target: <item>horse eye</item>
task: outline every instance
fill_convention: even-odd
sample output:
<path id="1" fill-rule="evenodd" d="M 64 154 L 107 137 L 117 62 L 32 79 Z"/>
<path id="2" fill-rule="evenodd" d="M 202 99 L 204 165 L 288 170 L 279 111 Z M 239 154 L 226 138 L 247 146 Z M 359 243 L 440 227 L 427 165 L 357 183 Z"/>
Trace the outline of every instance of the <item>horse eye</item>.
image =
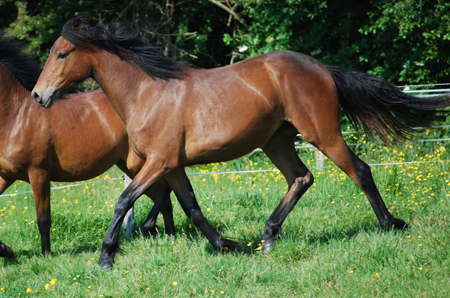
<path id="1" fill-rule="evenodd" d="M 57 57 L 57 59 L 61 60 L 65 59 L 68 55 L 67 53 L 59 53 Z"/>

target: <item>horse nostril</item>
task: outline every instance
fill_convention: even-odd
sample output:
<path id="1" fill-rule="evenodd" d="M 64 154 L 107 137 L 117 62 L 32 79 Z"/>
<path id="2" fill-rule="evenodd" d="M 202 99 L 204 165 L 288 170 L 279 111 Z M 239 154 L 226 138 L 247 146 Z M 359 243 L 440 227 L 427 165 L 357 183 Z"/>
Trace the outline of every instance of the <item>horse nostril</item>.
<path id="1" fill-rule="evenodd" d="M 33 91 L 32 94 L 31 94 L 34 99 L 38 104 L 42 103 L 42 100 L 40 96 L 37 92 Z"/>

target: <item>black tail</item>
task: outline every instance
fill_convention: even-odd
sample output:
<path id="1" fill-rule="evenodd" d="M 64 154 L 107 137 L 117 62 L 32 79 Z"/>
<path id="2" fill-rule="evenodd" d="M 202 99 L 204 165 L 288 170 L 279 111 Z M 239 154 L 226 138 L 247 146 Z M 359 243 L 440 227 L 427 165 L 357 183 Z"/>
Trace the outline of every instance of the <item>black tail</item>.
<path id="1" fill-rule="evenodd" d="M 401 91 L 395 86 L 381 78 L 369 75 L 363 72 L 326 65 L 324 65 L 333 78 L 335 83 L 340 104 L 345 114 L 356 129 L 363 129 L 373 140 L 377 134 L 383 142 L 389 145 L 394 141 L 409 139 L 418 131 L 417 127 L 426 128 L 430 127 L 438 121 L 443 121 L 447 112 L 440 109 L 450 106 L 450 94 L 426 98 L 422 98 L 409 95 Z"/>

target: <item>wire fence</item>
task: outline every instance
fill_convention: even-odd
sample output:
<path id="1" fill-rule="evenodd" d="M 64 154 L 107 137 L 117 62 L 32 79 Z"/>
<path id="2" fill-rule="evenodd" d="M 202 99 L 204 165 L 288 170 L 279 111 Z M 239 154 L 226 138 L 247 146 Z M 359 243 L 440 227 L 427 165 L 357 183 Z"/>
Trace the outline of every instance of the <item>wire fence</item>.
<path id="1" fill-rule="evenodd" d="M 261 173 L 274 172 L 279 172 L 279 169 L 263 169 L 259 170 L 251 170 L 229 171 L 210 172 L 204 173 L 188 173 L 187 176 L 203 176 L 220 175 L 243 174 Z M 94 181 L 82 182 L 73 184 L 51 187 L 51 190 L 55 190 L 76 187 L 84 186 L 94 184 L 104 183 L 113 181 L 124 180 L 125 176 L 121 177 Z M 434 163 L 443 162 L 449 162 L 450 160 L 431 160 L 429 161 L 417 161 L 395 162 L 369 163 L 368 165 L 372 167 L 383 166 L 401 165 L 412 164 Z M 450 138 L 442 138 L 438 139 L 434 138 L 432 139 L 423 139 L 413 141 L 415 142 L 443 142 L 450 141 Z M 316 167 L 311 167 L 312 170 L 321 170 L 332 168 L 337 168 L 337 166 L 325 166 L 316 164 Z M 0 197 L 13 196 L 25 194 L 32 193 L 32 191 L 26 191 L 24 192 L 12 193 L 4 194 L 0 195 Z M 298 150 L 316 148 L 310 144 L 305 146 L 296 146 Z M 370 143 L 355 143 L 350 145 L 367 145 Z M 446 125 L 444 126 L 440 126 L 435 128 L 450 128 L 450 125 Z M 345 132 L 349 134 L 359 133 L 357 130 L 353 132 Z M 257 149 L 248 155 L 256 151 L 262 149 Z M 316 159 L 318 158 L 316 154 Z"/>
<path id="2" fill-rule="evenodd" d="M 187 176 L 225 175 L 238 174 L 264 173 L 267 172 L 279 172 L 278 169 L 263 169 L 259 170 L 226 171 L 217 172 L 199 173 L 188 173 Z M 51 190 L 56 190 L 60 189 L 84 186 L 86 185 L 102 183 L 120 180 L 124 180 L 125 176 L 122 177 L 78 183 L 74 184 L 51 187 Z M 413 90 L 402 90 L 406 93 L 415 93 L 420 94 L 416 96 L 424 97 L 433 96 L 450 92 L 450 88 L 448 89 L 435 89 Z M 410 164 L 437 163 L 438 162 L 449 162 L 450 160 L 434 160 L 430 161 L 416 161 L 400 162 L 378 163 L 367 164 L 372 167 L 381 166 L 386 166 Z M 331 168 L 335 168 L 338 166 L 323 166 L 324 156 L 316 149 L 316 166 L 311 168 L 321 170 Z M 410 87 L 422 87 L 445 86 L 450 86 L 450 83 L 442 83 L 440 84 L 414 85 L 406 86 L 399 86 L 399 88 L 407 89 Z M 445 142 L 450 141 L 450 138 L 431 138 L 429 139 L 422 139 L 416 140 L 413 142 Z M 14 196 L 24 194 L 32 193 L 32 191 L 24 191 L 26 192 L 2 194 L 0 197 Z M 296 146 L 297 150 L 316 148 L 311 145 L 303 145 L 301 146 Z M 431 129 L 443 129 L 450 128 L 450 125 L 431 126 Z M 363 133 L 365 131 L 344 131 L 343 135 Z M 348 143 L 349 146 L 367 145 L 369 143 Z M 262 150 L 259 148 L 251 152 L 249 155 Z M 422 129 L 424 128 L 418 127 L 416 129 Z M 297 137 L 301 137 L 300 133 Z"/>

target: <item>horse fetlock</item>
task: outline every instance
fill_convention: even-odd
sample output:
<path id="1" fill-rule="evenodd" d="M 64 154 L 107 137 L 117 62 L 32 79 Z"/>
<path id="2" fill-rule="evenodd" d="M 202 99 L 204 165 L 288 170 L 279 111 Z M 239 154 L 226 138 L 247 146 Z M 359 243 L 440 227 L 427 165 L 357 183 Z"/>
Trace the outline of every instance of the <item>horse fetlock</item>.
<path id="1" fill-rule="evenodd" d="M 262 238 L 264 241 L 264 243 L 275 243 L 275 242 L 280 234 L 281 236 L 282 231 L 281 226 L 277 225 L 271 225 L 271 224 L 267 222 L 264 230 Z"/>
<path id="2" fill-rule="evenodd" d="M 37 222 L 39 230 L 49 230 L 52 222 L 50 218 L 46 217 L 39 217 L 41 218 L 37 218 Z"/>

